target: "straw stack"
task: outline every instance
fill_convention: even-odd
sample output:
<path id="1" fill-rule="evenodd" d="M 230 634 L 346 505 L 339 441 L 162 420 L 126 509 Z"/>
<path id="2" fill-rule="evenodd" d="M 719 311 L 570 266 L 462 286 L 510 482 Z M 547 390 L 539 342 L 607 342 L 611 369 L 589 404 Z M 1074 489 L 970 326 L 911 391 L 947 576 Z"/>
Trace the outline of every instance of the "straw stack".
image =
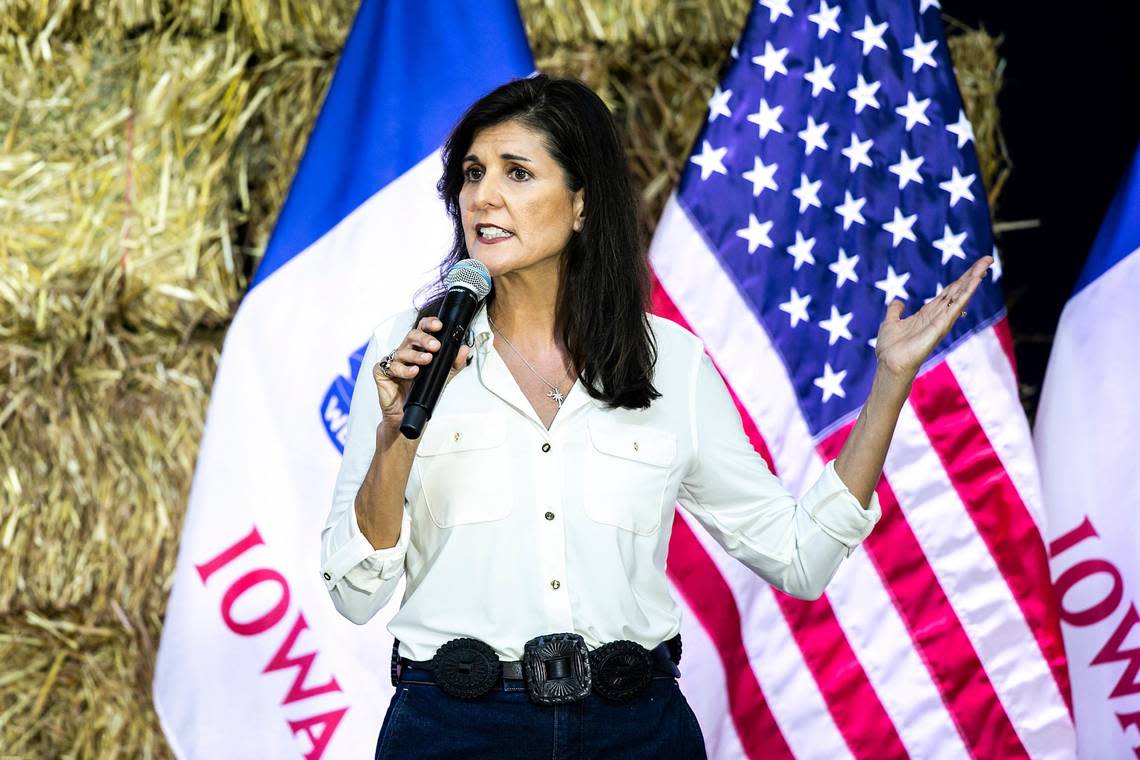
<path id="1" fill-rule="evenodd" d="M 0 7 L 0 577 L 0 757 L 170 757 L 149 701 L 153 661 L 209 391 L 225 331 L 263 250 L 355 11 L 355 2 L 292 0 L 13 0 Z M 706 102 L 747 11 L 749 0 L 563 0 L 524 0 L 521 6 L 536 58 L 543 70 L 582 77 L 612 106 L 622 126 L 641 197 L 647 238 L 700 126 Z M 1006 169 L 999 150 L 996 103 L 1000 80 L 995 41 L 982 32 L 955 29 L 951 49 L 993 201 Z"/>

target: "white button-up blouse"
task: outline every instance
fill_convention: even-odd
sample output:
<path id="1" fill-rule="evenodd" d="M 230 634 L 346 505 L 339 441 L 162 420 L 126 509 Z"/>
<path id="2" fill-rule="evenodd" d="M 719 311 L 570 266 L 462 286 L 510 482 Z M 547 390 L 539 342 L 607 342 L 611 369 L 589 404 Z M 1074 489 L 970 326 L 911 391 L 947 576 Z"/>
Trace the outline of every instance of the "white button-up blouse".
<path id="1" fill-rule="evenodd" d="M 679 609 L 666 582 L 665 565 L 675 506 L 678 502 L 734 557 L 771 584 L 797 597 L 817 598 L 844 558 L 867 536 L 881 515 L 877 497 L 863 510 L 829 464 L 799 502 L 784 489 L 752 447 L 726 387 L 696 336 L 669 320 L 648 315 L 659 349 L 653 385 L 663 395 L 643 410 L 611 409 L 589 396 L 577 381 L 547 431 L 497 351 L 483 306 L 472 321 L 473 359 L 445 388 L 424 431 L 408 478 L 400 538 L 394 547 L 376 550 L 360 531 L 353 503 L 373 456 L 380 409 L 371 370 L 376 361 L 401 342 L 416 318 L 412 308 L 388 317 L 374 331 L 361 365 L 351 401 L 344 453 L 322 539 L 322 574 L 335 606 L 346 618 L 362 625 L 389 601 L 401 577 L 406 579 L 402 604 L 387 628 L 400 642 L 400 655 L 426 661 L 449 639 L 466 636 L 486 641 L 504 660 L 521 660 L 525 641 L 544 633 L 577 632 L 591 649 L 613 640 L 630 639 L 650 649 L 680 631 Z"/>

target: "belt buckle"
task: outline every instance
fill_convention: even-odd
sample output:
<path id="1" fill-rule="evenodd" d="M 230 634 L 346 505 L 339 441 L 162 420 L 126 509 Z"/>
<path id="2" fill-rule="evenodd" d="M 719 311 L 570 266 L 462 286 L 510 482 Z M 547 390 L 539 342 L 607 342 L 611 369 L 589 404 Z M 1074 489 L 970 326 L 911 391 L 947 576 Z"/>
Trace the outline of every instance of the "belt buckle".
<path id="1" fill-rule="evenodd" d="M 529 697 L 533 702 L 546 705 L 559 705 L 583 699 L 590 694 L 592 685 L 590 662 L 586 645 L 582 636 L 574 633 L 556 633 L 536 637 L 525 643 L 522 661 L 524 677 Z"/>

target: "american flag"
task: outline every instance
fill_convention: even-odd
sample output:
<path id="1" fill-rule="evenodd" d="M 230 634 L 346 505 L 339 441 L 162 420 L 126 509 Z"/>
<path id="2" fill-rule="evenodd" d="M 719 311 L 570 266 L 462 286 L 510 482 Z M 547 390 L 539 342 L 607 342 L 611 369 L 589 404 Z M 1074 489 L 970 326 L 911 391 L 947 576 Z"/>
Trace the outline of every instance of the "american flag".
<path id="1" fill-rule="evenodd" d="M 734 396 L 744 425 L 757 449 L 792 493 L 803 493 L 842 445 L 870 388 L 875 368 L 874 339 L 889 301 L 902 298 L 909 316 L 985 254 L 996 254 L 973 138 L 956 85 L 936 0 L 849 2 L 763 0 L 753 7 L 677 188 L 659 222 L 650 255 L 656 278 L 654 308 L 699 334 Z M 769 588 L 678 509 L 670 549 L 669 578 L 687 606 L 683 687 L 702 724 L 712 757 L 1072 757 L 1074 750 L 1069 684 L 1044 545 L 1043 509 L 1029 430 L 1019 399 L 997 261 L 962 317 L 923 368 L 901 415 L 878 489 L 884 515 L 872 535 L 846 561 L 820 601 L 799 601 Z"/>

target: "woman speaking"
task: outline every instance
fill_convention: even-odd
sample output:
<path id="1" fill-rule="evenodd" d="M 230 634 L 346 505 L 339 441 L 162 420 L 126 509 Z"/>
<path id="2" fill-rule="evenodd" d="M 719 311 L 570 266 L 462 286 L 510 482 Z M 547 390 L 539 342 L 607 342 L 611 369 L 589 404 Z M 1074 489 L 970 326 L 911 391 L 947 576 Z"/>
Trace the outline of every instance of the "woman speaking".
<path id="1" fill-rule="evenodd" d="M 733 556 L 769 583 L 798 598 L 817 599 L 843 559 L 867 536 L 881 515 L 874 493 L 894 427 L 917 370 L 963 310 L 993 259 L 985 257 L 913 316 L 901 320 L 902 302 L 891 303 L 878 332 L 873 386 L 844 447 L 800 501 L 789 495 L 752 448 L 728 391 L 698 338 L 674 323 L 647 313 L 650 273 L 638 236 L 628 167 L 611 115 L 597 95 L 577 81 L 538 76 L 508 83 L 473 104 L 445 143 L 440 193 L 455 227 L 454 245 L 424 306 L 392 314 L 373 331 L 353 394 L 344 455 L 321 545 L 324 577 L 337 610 L 362 625 L 389 601 L 401 576 L 407 581 L 401 605 L 388 627 L 396 639 L 391 676 L 397 688 L 381 728 L 375 755 L 385 758 L 705 757 L 701 730 L 676 681 L 681 653 L 679 609 L 669 592 L 664 567 L 677 502 Z M 446 288 L 443 273 L 468 257 L 488 267 L 494 287 L 477 312 L 423 436 L 410 441 L 400 433 L 404 402 L 413 380 L 440 348 L 438 311 Z"/>

